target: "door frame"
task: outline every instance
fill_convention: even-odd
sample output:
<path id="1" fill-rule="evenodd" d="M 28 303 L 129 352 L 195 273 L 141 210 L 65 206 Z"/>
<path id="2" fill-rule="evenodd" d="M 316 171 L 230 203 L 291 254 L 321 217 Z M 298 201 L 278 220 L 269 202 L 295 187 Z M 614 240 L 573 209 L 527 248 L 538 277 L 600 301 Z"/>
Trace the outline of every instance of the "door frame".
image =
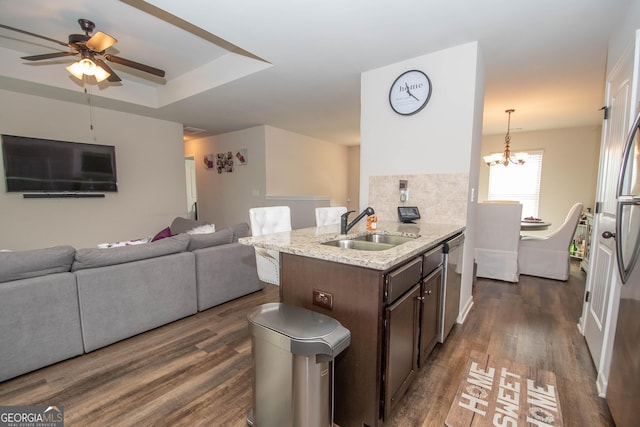
<path id="1" fill-rule="evenodd" d="M 606 393 L 618 312 L 621 285 L 617 268 L 614 260 L 606 290 L 606 314 L 604 318 L 605 323 L 603 333 L 603 340 L 599 360 L 593 360 L 597 371 L 597 378 L 596 383 L 600 397 L 605 397 Z M 631 79 L 628 110 L 628 114 L 624 126 L 623 135 L 627 132 L 635 115 L 638 98 L 638 82 L 640 70 L 638 62 L 640 58 L 640 29 L 635 34 L 634 43 L 623 54 L 607 77 L 607 84 L 605 100 L 609 106 L 611 92 L 610 83 L 616 74 L 623 71 L 625 66 L 631 66 L 629 78 Z M 590 260 L 582 312 L 578 327 L 581 333 L 585 336 L 586 323 L 590 308 L 590 303 L 587 299 L 587 295 L 593 295 L 594 281 L 598 279 L 595 274 L 598 263 L 598 256 L 601 244 L 600 237 L 605 228 L 610 229 L 609 224 L 605 227 L 601 227 L 605 221 L 595 216 L 602 214 L 595 211 L 594 216 L 594 222 L 591 254 L 593 258 Z M 602 180 L 608 165 L 604 164 L 603 153 L 606 148 L 608 128 L 608 123 L 604 120 L 602 134 L 598 182 L 596 197 L 598 204 L 602 202 Z M 611 231 L 615 231 L 615 219 L 614 227 Z"/>
<path id="2" fill-rule="evenodd" d="M 194 219 L 198 219 L 197 204 L 198 195 L 197 192 L 197 169 L 195 161 L 195 155 L 184 155 L 185 169 L 185 181 L 186 189 L 185 187 L 186 197 L 186 209 L 187 217 Z M 195 201 L 196 205 L 195 218 L 191 218 L 191 204 L 189 200 L 193 198 L 189 195 L 191 189 L 195 195 Z M 190 176 L 188 169 L 187 162 L 193 162 L 194 170 L 194 174 L 191 176 L 191 180 L 189 180 Z"/>

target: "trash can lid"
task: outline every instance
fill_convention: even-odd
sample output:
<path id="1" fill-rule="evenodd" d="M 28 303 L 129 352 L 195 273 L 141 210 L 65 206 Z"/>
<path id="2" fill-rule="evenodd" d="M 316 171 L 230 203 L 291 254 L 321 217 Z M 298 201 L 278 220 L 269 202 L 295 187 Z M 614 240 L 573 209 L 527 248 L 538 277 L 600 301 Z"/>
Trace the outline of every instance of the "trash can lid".
<path id="1" fill-rule="evenodd" d="M 338 354 L 350 344 L 350 331 L 342 326 L 337 320 L 325 315 L 304 308 L 281 303 L 268 303 L 258 307 L 248 315 L 249 322 L 272 330 L 289 338 L 291 342 L 291 353 L 304 355 L 325 354 L 333 356 Z"/>

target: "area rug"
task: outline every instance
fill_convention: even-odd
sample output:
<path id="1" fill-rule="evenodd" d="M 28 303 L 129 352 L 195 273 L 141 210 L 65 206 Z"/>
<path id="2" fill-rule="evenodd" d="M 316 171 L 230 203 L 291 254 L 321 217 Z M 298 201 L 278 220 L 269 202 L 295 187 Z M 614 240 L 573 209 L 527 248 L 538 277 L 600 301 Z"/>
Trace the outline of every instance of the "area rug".
<path id="1" fill-rule="evenodd" d="M 563 424 L 555 373 L 537 369 L 507 359 L 494 357 L 477 351 L 472 351 L 463 377 L 445 422 L 447 427 L 522 426 L 547 426 L 559 427 Z"/>

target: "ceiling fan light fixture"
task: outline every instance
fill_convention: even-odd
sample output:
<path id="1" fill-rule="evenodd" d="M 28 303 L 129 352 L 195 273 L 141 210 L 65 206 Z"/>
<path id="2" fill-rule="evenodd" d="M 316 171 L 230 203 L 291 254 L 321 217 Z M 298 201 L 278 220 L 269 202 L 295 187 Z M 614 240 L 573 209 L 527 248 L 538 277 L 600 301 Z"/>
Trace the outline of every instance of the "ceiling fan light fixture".
<path id="1" fill-rule="evenodd" d="M 120 78 L 103 60 L 112 62 L 163 78 L 165 77 L 165 71 L 154 67 L 106 53 L 105 50 L 113 46 L 118 40 L 107 34 L 99 31 L 92 35 L 95 25 L 91 20 L 79 18 L 78 22 L 85 34 L 70 34 L 66 43 L 44 36 L 20 29 L 0 24 L 0 28 L 24 34 L 61 45 L 70 49 L 66 52 L 60 51 L 45 54 L 24 56 L 20 58 L 29 61 L 36 61 L 47 60 L 69 56 L 74 56 L 79 54 L 82 58 L 77 62 L 65 68 L 77 79 L 84 81 L 84 76 L 93 76 L 98 83 L 108 78 L 110 82 L 121 82 Z"/>
<path id="2" fill-rule="evenodd" d="M 96 71 L 95 69 L 94 77 L 98 83 L 102 82 L 110 76 L 110 73 L 105 70 L 101 67 L 100 66 L 96 66 Z"/>
<path id="3" fill-rule="evenodd" d="M 67 71 L 75 77 L 79 79 L 82 79 L 84 74 L 84 70 L 80 60 L 66 67 Z"/>
<path id="4" fill-rule="evenodd" d="M 111 75 L 101 67 L 97 66 L 90 58 L 85 57 L 78 61 L 65 68 L 75 77 L 82 80 L 84 75 L 90 76 L 94 76 L 97 82 L 100 82 L 106 79 Z"/>

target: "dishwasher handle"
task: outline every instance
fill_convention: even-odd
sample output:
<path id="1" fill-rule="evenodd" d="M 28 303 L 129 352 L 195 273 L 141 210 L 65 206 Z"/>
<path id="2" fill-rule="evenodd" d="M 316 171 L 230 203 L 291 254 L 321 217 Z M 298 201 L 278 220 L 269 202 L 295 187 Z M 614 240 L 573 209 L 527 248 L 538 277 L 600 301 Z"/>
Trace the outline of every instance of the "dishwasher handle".
<path id="1" fill-rule="evenodd" d="M 462 245 L 464 242 L 465 237 L 464 234 L 460 234 L 456 236 L 443 243 L 443 253 L 447 254 L 454 250 L 458 247 Z"/>

